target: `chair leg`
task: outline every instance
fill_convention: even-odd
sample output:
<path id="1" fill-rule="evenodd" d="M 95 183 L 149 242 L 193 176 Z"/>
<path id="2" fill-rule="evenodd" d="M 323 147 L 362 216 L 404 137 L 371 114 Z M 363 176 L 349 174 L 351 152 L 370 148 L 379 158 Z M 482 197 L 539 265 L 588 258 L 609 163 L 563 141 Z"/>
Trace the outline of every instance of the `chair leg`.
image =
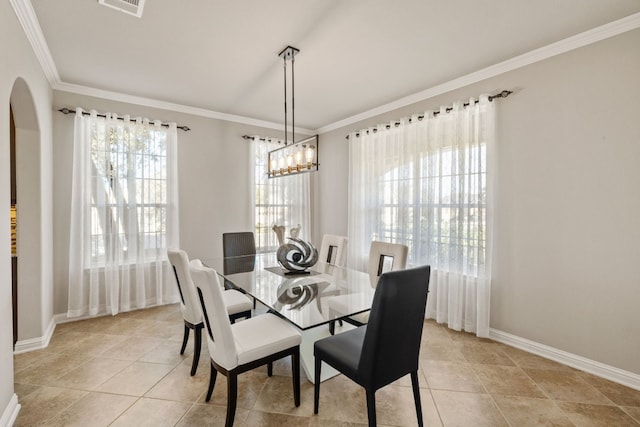
<path id="1" fill-rule="evenodd" d="M 292 355 L 292 375 L 293 379 L 294 399 L 295 406 L 298 407 L 300 406 L 300 352 L 298 346 Z"/>
<path id="2" fill-rule="evenodd" d="M 225 427 L 232 427 L 233 425 L 236 410 L 237 398 L 237 373 L 229 372 L 227 376 L 227 382 L 228 386 L 227 395 L 227 413 L 226 418 Z"/>
<path id="3" fill-rule="evenodd" d="M 410 373 L 411 377 L 412 385 L 417 416 L 418 426 L 423 427 L 423 419 L 421 407 L 421 403 L 419 386 L 418 381 L 418 375 L 417 371 L 415 371 Z"/>
<path id="4" fill-rule="evenodd" d="M 209 385 L 206 397 L 206 402 L 209 402 L 211 398 L 214 388 L 217 376 L 217 371 L 214 366 L 212 362 L 211 364 L 211 368 Z"/>
<path id="5" fill-rule="evenodd" d="M 375 391 L 366 390 L 367 409 L 368 415 L 368 423 L 369 427 L 377 427 L 376 419 L 375 398 Z"/>
<path id="6" fill-rule="evenodd" d="M 268 377 L 272 377 L 273 373 L 273 362 L 268 362 L 267 367 L 267 371 Z"/>
<path id="7" fill-rule="evenodd" d="M 203 324 L 195 325 L 194 336 L 195 334 L 194 347 L 194 352 L 191 371 L 191 376 L 194 376 L 197 370 L 201 349 L 202 336 L 202 332 Z"/>
<path id="8" fill-rule="evenodd" d="M 331 321 L 329 324 L 329 329 L 330 335 L 335 335 L 335 321 Z"/>
<path id="9" fill-rule="evenodd" d="M 316 356 L 314 359 L 315 363 L 314 376 L 314 414 L 318 414 L 319 404 L 320 381 L 321 375 L 321 368 L 322 360 Z"/>
<path id="10" fill-rule="evenodd" d="M 183 341 L 180 353 L 181 355 L 184 354 L 188 340 L 190 328 L 189 328 L 185 322 L 184 329 Z"/>

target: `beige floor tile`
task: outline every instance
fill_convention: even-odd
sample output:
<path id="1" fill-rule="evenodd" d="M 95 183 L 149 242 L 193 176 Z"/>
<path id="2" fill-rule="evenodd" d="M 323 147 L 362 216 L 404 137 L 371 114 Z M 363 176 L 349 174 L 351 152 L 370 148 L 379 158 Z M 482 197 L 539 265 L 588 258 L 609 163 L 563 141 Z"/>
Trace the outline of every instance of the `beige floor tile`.
<path id="1" fill-rule="evenodd" d="M 436 405 L 444 426 L 451 427 L 455 426 L 466 427 L 470 426 L 479 427 L 483 426 L 494 427 L 508 426 L 508 423 L 495 404 L 490 395 L 484 394 L 435 390 L 431 390 Z"/>
<path id="2" fill-rule="evenodd" d="M 333 420 L 322 419 L 317 416 L 311 416 L 309 423 L 309 427 L 360 427 L 369 425 L 365 423 L 356 423 L 348 422 Z"/>
<path id="3" fill-rule="evenodd" d="M 253 408 L 268 379 L 266 365 L 242 374 L 238 375 L 238 384 L 237 407 L 249 410 Z M 210 403 L 222 406 L 226 406 L 227 402 L 227 378 L 218 372 L 214 389 Z M 209 369 L 206 369 L 206 384 L 203 391 L 207 390 L 209 383 Z M 293 402 L 293 397 L 290 401 Z"/>
<path id="4" fill-rule="evenodd" d="M 28 367 L 33 364 L 38 362 L 45 358 L 50 356 L 51 352 L 47 350 L 41 350 L 18 354 L 14 356 L 14 372 L 18 372 Z"/>
<path id="5" fill-rule="evenodd" d="M 301 416 L 309 416 L 313 414 L 313 384 L 309 383 L 301 384 L 301 398 L 300 406 L 296 407 L 294 403 L 292 377 L 277 376 L 275 375 L 267 379 L 252 409 L 259 411 L 294 415 Z"/>
<path id="6" fill-rule="evenodd" d="M 83 341 L 87 339 L 88 335 L 90 335 L 85 332 L 73 331 L 70 331 L 57 334 L 54 333 L 51 339 L 47 348 L 48 352 L 56 352 L 61 353 L 75 346 L 80 345 Z"/>
<path id="7" fill-rule="evenodd" d="M 622 407 L 623 410 L 629 415 L 638 423 L 640 424 L 640 407 Z"/>
<path id="8" fill-rule="evenodd" d="M 226 413 L 226 407 L 212 404 L 202 404 L 198 403 L 193 405 L 176 426 L 177 427 L 220 427 L 225 425 Z M 243 424 L 249 413 L 249 411 L 241 408 L 237 408 L 234 420 L 234 424 L 239 426 Z"/>
<path id="9" fill-rule="evenodd" d="M 164 321 L 147 321 L 148 324 L 137 331 L 137 334 L 144 336 L 167 339 L 175 335 L 183 333 L 184 328 L 183 323 Z M 206 345 L 204 338 L 205 330 L 203 330 L 203 345 Z M 193 339 L 193 332 L 191 332 L 190 339 Z"/>
<path id="10" fill-rule="evenodd" d="M 142 398 L 137 401 L 119 417 L 116 420 L 110 427 L 170 427 L 175 425 L 187 412 L 191 408 L 192 404 L 172 401 Z"/>
<path id="11" fill-rule="evenodd" d="M 477 377 L 473 371 L 471 365 L 465 362 L 455 362 L 428 360 L 422 360 L 421 366 L 427 381 L 429 388 L 434 389 L 471 392 L 485 392 Z"/>
<path id="12" fill-rule="evenodd" d="M 579 373 L 568 372 L 552 370 L 524 369 L 525 373 L 551 398 L 556 400 L 582 403 L 603 404 L 607 405 L 613 403 L 603 394 L 583 379 Z"/>
<path id="13" fill-rule="evenodd" d="M 551 360 L 524 351 L 513 347 L 503 346 L 501 351 L 512 359 L 516 365 L 522 368 L 552 370 L 558 370 L 571 372 L 575 372 L 575 369 Z"/>
<path id="14" fill-rule="evenodd" d="M 79 355 L 69 354 L 51 353 L 51 355 L 44 357 L 40 360 L 30 365 L 28 369 L 24 369 L 14 374 L 14 381 L 20 383 L 27 384 L 46 385 L 69 372 L 82 364 L 86 361 L 86 357 Z"/>
<path id="15" fill-rule="evenodd" d="M 21 405 L 21 409 L 16 420 L 15 427 L 26 426 L 32 426 L 45 421 L 64 410 L 85 396 L 88 392 L 63 388 L 41 386 L 23 398 L 18 399 Z"/>
<path id="16" fill-rule="evenodd" d="M 203 402 L 208 385 L 208 376 L 202 375 L 190 376 L 190 369 L 188 366 L 180 365 L 175 368 L 146 393 L 145 397 L 195 403 L 201 396 Z"/>
<path id="17" fill-rule="evenodd" d="M 191 339 L 186 348 L 184 354 L 180 354 L 181 343 L 177 343 L 164 340 L 151 349 L 137 360 L 137 361 L 154 363 L 169 364 L 176 366 L 181 363 L 186 362 L 191 366 L 193 353 L 193 344 Z M 208 353 L 202 348 L 200 358 L 207 360 L 208 358 Z"/>
<path id="18" fill-rule="evenodd" d="M 423 421 L 425 426 L 438 427 L 442 427 L 443 425 L 439 414 L 434 401 L 431 390 L 425 389 L 421 389 L 421 400 L 423 416 Z"/>
<path id="19" fill-rule="evenodd" d="M 66 374 L 56 379 L 49 382 L 50 385 L 55 386 L 86 390 L 94 390 L 100 385 L 130 365 L 130 361 L 119 360 L 103 358 L 90 358 L 81 365 L 73 369 Z"/>
<path id="20" fill-rule="evenodd" d="M 174 368 L 174 366 L 151 363 L 135 362 L 124 369 L 96 388 L 97 391 L 108 392 L 116 394 L 124 394 L 134 396 L 142 396 L 154 386 Z"/>
<path id="21" fill-rule="evenodd" d="M 565 412 L 573 424 L 577 427 L 626 427 L 638 425 L 631 417 L 620 408 L 616 406 L 601 405 L 567 402 L 558 402 L 558 406 Z"/>
<path id="22" fill-rule="evenodd" d="M 556 427 L 572 427 L 573 425 L 565 414 L 552 400 L 513 396 L 498 396 L 493 397 L 499 408 L 512 426 L 523 427 L 551 426 Z"/>
<path id="23" fill-rule="evenodd" d="M 309 418 L 292 415 L 271 413 L 255 411 L 250 411 L 244 422 L 238 424 L 241 426 L 252 427 L 293 427 L 308 426 L 309 422 Z"/>
<path id="24" fill-rule="evenodd" d="M 137 360 L 164 342 L 160 339 L 147 337 L 130 337 L 100 354 L 103 357 L 133 361 Z"/>
<path id="25" fill-rule="evenodd" d="M 18 397 L 19 401 L 22 401 L 26 396 L 42 387 L 42 386 L 26 384 L 14 383 L 14 391 Z"/>
<path id="26" fill-rule="evenodd" d="M 196 376 L 190 376 L 194 339 L 192 333 L 184 356 L 179 354 L 184 323 L 178 305 L 174 304 L 57 325 L 49 348 L 14 356 L 14 389 L 22 406 L 16 425 L 103 425 L 203 426 L 224 424 L 226 413 L 226 378 L 219 373 L 212 401 L 204 403 L 209 380 L 210 359 L 204 342 Z M 540 425 L 555 426 L 640 425 L 640 392 L 511 347 L 466 333 L 453 331 L 429 319 L 423 326 L 419 372 L 422 411 L 425 426 L 501 426 L 509 424 L 513 427 Z M 293 402 L 290 361 L 286 359 L 274 364 L 274 377 L 268 378 L 265 366 L 240 375 L 236 426 L 289 425 L 319 427 L 351 427 L 367 425 L 365 390 L 341 374 L 323 383 L 320 389 L 320 413 L 313 416 L 313 385 L 301 376 L 301 406 L 296 408 Z M 416 426 L 416 417 L 410 378 L 406 376 L 376 392 L 378 426 Z"/>
<path id="27" fill-rule="evenodd" d="M 532 379 L 523 372 L 521 368 L 513 366 L 485 365 L 473 365 L 473 369 L 478 378 L 485 388 L 491 395 L 496 394 L 540 398 L 547 398 L 544 394 Z"/>
<path id="28" fill-rule="evenodd" d="M 417 417 L 415 403 L 412 388 L 406 387 L 401 387 L 389 385 L 380 389 L 376 392 L 376 417 L 378 424 L 401 426 L 413 426 L 417 425 Z M 421 393 L 421 410 L 428 413 L 423 415 L 423 421 L 425 418 L 434 419 L 432 409 L 429 405 L 429 400 L 432 400 L 430 392 L 425 389 L 425 393 Z M 433 424 L 427 423 L 425 424 L 430 426 Z"/>
<path id="29" fill-rule="evenodd" d="M 457 362 L 467 362 L 462 352 L 463 343 L 459 342 L 450 342 L 452 343 L 442 342 L 426 343 L 422 342 L 420 350 L 420 360 L 435 360 Z"/>
<path id="30" fill-rule="evenodd" d="M 640 407 L 640 391 L 632 389 L 623 385 L 586 373 L 581 373 L 582 376 L 586 381 L 597 389 L 617 405 L 636 407 Z"/>
<path id="31" fill-rule="evenodd" d="M 421 343 L 438 343 L 436 342 L 450 343 L 452 340 L 450 333 L 447 330 L 446 326 L 437 324 L 432 320 L 425 322 L 422 333 Z"/>
<path id="32" fill-rule="evenodd" d="M 320 386 L 319 407 L 318 418 L 355 423 L 367 423 L 366 397 L 364 389 L 341 374 L 326 381 L 322 382 Z"/>
<path id="33" fill-rule="evenodd" d="M 151 320 L 132 318 L 126 318 L 118 317 L 114 323 L 100 332 L 107 334 L 123 335 L 130 336 L 144 336 L 143 331 L 151 326 L 155 322 Z"/>
<path id="34" fill-rule="evenodd" d="M 121 343 L 127 339 L 126 336 L 91 333 L 83 332 L 84 336 L 81 340 L 71 343 L 63 349 L 65 353 L 72 353 L 85 355 L 89 357 L 92 356 L 99 356 L 104 352 Z"/>
<path id="35" fill-rule="evenodd" d="M 84 427 L 88 426 L 95 427 L 107 426 L 111 423 L 136 401 L 135 397 L 91 392 L 60 413 L 43 424 L 43 426 L 50 427 Z"/>
<path id="36" fill-rule="evenodd" d="M 502 347 L 494 343 L 482 342 L 465 342 L 461 350 L 464 357 L 467 362 L 477 364 L 511 366 L 515 366 L 514 362 L 502 351 Z"/>

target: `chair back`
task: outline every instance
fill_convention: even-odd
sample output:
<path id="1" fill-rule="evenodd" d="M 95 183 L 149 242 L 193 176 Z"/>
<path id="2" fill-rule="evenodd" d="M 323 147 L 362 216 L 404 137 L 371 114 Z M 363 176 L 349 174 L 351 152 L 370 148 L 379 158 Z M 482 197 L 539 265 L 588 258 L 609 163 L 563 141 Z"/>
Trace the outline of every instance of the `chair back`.
<path id="1" fill-rule="evenodd" d="M 348 240 L 348 238 L 344 236 L 325 234 L 322 240 L 319 253 L 319 261 L 338 266 L 343 267 L 346 265 L 346 247 Z"/>
<path id="2" fill-rule="evenodd" d="M 377 241 L 372 241 L 370 248 L 368 270 L 370 277 L 372 286 L 375 287 L 381 274 L 390 271 L 402 270 L 406 268 L 408 249 L 406 245 Z"/>
<path id="3" fill-rule="evenodd" d="M 364 385 L 378 389 L 417 369 L 430 277 L 430 265 L 415 268 L 385 273 L 380 276 L 372 304 L 358 367 L 359 376 L 372 383 Z"/>
<path id="4" fill-rule="evenodd" d="M 185 251 L 177 249 L 170 249 L 166 251 L 174 272 L 181 300 L 181 310 L 184 320 L 194 325 L 199 324 L 202 320 L 202 315 L 195 288 L 189 270 L 189 261 Z"/>
<path id="5" fill-rule="evenodd" d="M 250 255 L 256 254 L 256 249 L 255 240 L 253 232 L 232 232 L 228 233 L 223 233 L 223 257 L 230 257 Z"/>
<path id="6" fill-rule="evenodd" d="M 217 272 L 213 269 L 202 266 L 194 266 L 192 265 L 190 269 L 197 291 L 203 315 L 205 326 L 207 330 L 207 344 L 210 356 L 217 364 L 222 366 L 229 371 L 238 365 L 238 357 L 230 321 L 226 307 L 223 298 L 222 291 L 218 277 Z"/>

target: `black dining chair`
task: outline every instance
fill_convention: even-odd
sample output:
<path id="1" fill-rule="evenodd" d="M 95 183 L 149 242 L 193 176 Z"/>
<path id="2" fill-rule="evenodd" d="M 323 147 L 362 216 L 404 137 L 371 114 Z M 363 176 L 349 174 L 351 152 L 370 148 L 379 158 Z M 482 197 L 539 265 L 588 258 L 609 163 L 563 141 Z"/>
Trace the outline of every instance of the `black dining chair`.
<path id="1" fill-rule="evenodd" d="M 252 232 L 228 232 L 222 234 L 223 240 L 223 255 L 225 258 L 232 257 L 248 256 L 256 254 L 256 247 L 254 233 Z M 224 288 L 229 289 L 233 287 L 226 279 L 224 282 Z M 253 302 L 253 308 L 256 309 L 256 300 L 254 297 Z"/>
<path id="2" fill-rule="evenodd" d="M 369 426 L 376 426 L 375 391 L 410 373 L 419 427 L 423 425 L 418 378 L 418 361 L 430 276 L 430 265 L 404 270 L 387 272 L 381 275 L 378 281 L 369 317 L 368 324 L 346 332 L 316 341 L 314 345 L 315 367 L 314 406 L 314 414 L 318 414 L 321 371 L 321 363 L 325 362 L 364 388 L 366 392 L 367 407 Z"/>
<path id="3" fill-rule="evenodd" d="M 223 234 L 223 257 L 235 257 L 239 256 L 252 255 L 256 254 L 256 247 L 254 233 L 252 232 L 228 232 Z"/>

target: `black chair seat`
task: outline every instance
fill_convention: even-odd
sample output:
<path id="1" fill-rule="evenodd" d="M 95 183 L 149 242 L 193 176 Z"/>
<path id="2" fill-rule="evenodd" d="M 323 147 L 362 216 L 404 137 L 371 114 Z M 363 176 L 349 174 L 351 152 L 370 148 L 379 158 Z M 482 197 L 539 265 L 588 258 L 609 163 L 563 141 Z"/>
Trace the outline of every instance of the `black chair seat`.
<path id="1" fill-rule="evenodd" d="M 317 341 L 313 351 L 315 355 L 341 372 L 353 380 L 358 383 L 358 365 L 366 331 L 366 325 L 355 329 Z"/>

